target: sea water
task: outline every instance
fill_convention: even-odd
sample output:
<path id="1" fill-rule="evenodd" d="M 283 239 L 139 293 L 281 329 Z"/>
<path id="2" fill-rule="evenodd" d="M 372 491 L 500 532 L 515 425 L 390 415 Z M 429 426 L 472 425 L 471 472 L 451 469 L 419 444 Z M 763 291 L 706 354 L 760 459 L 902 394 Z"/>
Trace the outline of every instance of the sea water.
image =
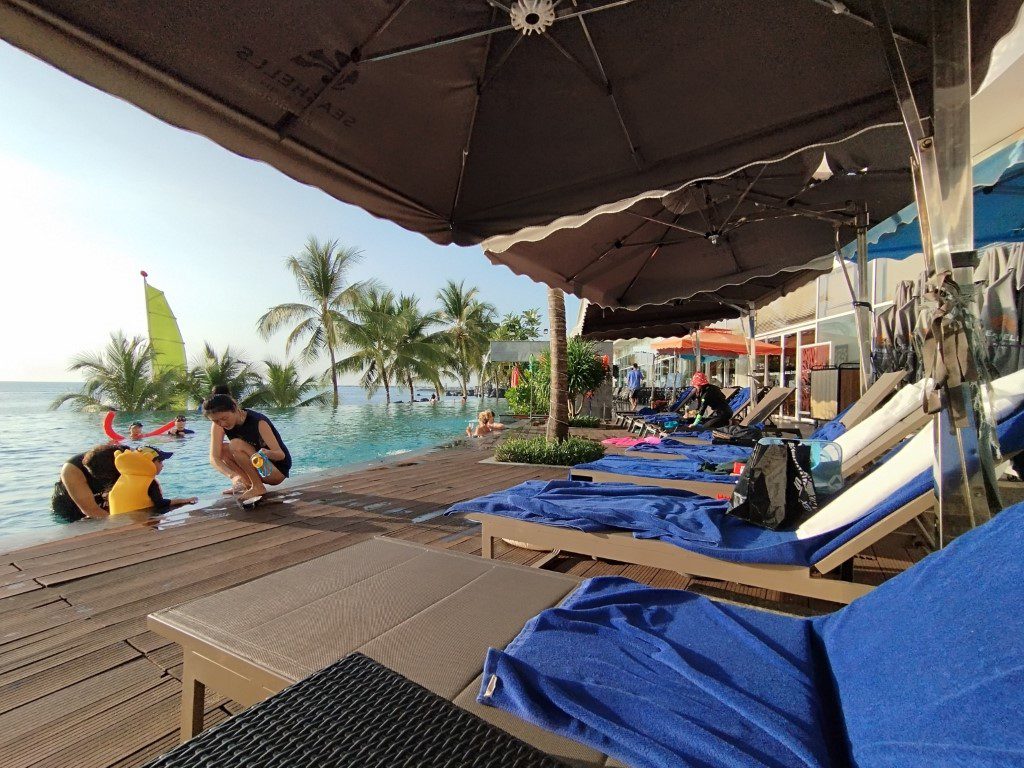
<path id="1" fill-rule="evenodd" d="M 498 410 L 496 401 L 445 399 L 437 403 L 384 403 L 382 391 L 369 400 L 359 387 L 339 387 L 339 407 L 311 406 L 287 409 L 259 409 L 273 420 L 293 457 L 292 479 L 313 472 L 388 457 L 445 443 L 463 435 L 467 423 L 484 407 Z M 81 388 L 71 383 L 0 382 L 0 544 L 57 526 L 75 526 L 55 520 L 50 511 L 50 497 L 64 460 L 107 440 L 102 427 L 103 413 L 85 413 L 62 408 L 54 412 L 48 408 L 58 395 Z M 141 441 L 174 453 L 159 476 L 165 497 L 199 496 L 209 498 L 226 488 L 229 481 L 208 464 L 210 424 L 194 411 L 184 413 L 194 434 L 181 438 L 162 436 Z M 113 428 L 124 435 L 131 420 L 142 421 L 147 432 L 173 419 L 176 412 L 152 412 L 141 414 L 119 413 Z M 395 398 L 409 399 L 408 389 L 392 392 Z M 429 397 L 429 390 L 421 390 L 417 397 Z"/>

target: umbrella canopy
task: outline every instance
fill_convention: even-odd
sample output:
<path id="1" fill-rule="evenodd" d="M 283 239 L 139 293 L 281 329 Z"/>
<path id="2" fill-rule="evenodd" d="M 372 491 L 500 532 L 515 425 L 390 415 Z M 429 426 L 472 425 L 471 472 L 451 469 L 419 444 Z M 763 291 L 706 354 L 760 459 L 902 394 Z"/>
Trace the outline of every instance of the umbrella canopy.
<path id="1" fill-rule="evenodd" d="M 468 244 L 626 197 L 731 169 L 899 117 L 867 0 L 793 0 L 789 2 L 642 0 L 400 0 L 253 2 L 241 0 L 184 4 L 175 0 L 0 0 L 0 37 L 88 83 L 118 96 L 171 123 L 204 135 L 235 152 L 267 162 L 293 177 L 439 242 Z M 889 3 L 904 60 L 926 111 L 930 102 L 930 1 Z M 1011 28 L 1022 0 L 974 0 L 971 23 L 975 83 L 981 83 L 993 45 Z"/>
<path id="2" fill-rule="evenodd" d="M 832 256 L 813 261 L 801 269 L 781 271 L 773 275 L 753 278 L 739 285 L 725 286 L 716 292 L 699 294 L 685 299 L 633 308 L 605 308 L 589 302 L 584 307 L 580 335 L 588 339 L 605 340 L 674 336 L 683 335 L 709 323 L 741 317 L 742 310 L 757 309 L 831 271 L 834 264 Z"/>
<path id="3" fill-rule="evenodd" d="M 994 244 L 1024 241 L 1024 139 L 1011 144 L 974 166 L 974 228 L 975 248 L 980 249 Z M 888 258 L 901 260 L 923 252 L 916 204 L 911 204 L 869 230 L 869 258 Z M 853 247 L 846 247 L 844 257 L 854 258 Z"/>
<path id="4" fill-rule="evenodd" d="M 700 353 L 714 356 L 745 355 L 749 353 L 748 340 L 742 336 L 726 329 L 708 328 L 681 338 L 671 338 L 651 344 L 653 350 L 661 354 L 676 355 L 693 355 L 696 350 L 695 342 L 699 341 Z M 778 345 L 757 341 L 755 347 L 755 355 L 782 355 L 782 348 Z"/>
<path id="5" fill-rule="evenodd" d="M 883 218 L 902 208 L 913 196 L 906 131 L 900 124 L 870 128 L 844 141 L 815 146 L 774 162 L 753 164 L 725 177 L 700 180 L 661 197 L 643 199 L 617 211 L 605 208 L 580 221 L 561 222 L 486 241 L 487 255 L 492 261 L 607 307 L 637 307 L 715 290 L 800 265 L 834 250 L 837 229 L 842 240 L 854 239 L 859 213 Z"/>

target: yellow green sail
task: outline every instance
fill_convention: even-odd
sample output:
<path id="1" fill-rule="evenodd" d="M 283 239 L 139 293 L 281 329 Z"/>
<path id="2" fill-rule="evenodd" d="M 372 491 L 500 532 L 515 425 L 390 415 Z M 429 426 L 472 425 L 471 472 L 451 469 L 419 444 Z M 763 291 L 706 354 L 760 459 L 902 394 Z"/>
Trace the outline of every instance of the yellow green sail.
<path id="1" fill-rule="evenodd" d="M 169 370 L 173 370 L 184 376 L 186 369 L 186 359 L 184 343 L 175 317 L 163 292 L 145 282 L 145 292 L 150 345 L 153 352 L 153 364 L 154 374 Z"/>

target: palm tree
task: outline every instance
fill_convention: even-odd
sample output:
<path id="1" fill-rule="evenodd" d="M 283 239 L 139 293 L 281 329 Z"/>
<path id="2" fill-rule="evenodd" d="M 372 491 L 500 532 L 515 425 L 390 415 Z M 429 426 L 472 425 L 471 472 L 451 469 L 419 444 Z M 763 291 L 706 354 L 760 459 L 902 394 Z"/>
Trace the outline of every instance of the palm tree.
<path id="1" fill-rule="evenodd" d="M 128 340 L 122 331 L 112 334 L 107 347 L 101 353 L 83 353 L 73 359 L 68 371 L 85 374 L 85 382 L 81 392 L 61 395 L 50 406 L 55 410 L 65 403 L 71 403 L 77 410 L 106 410 L 111 409 L 131 411 L 164 410 L 171 408 L 182 386 L 178 372 L 173 370 L 154 371 L 153 353 L 149 343 L 139 335 Z"/>
<path id="2" fill-rule="evenodd" d="M 286 324 L 296 323 L 289 333 L 286 343 L 286 352 L 302 339 L 308 340 L 300 354 L 301 362 L 310 363 L 326 351 L 330 359 L 330 371 L 334 406 L 338 404 L 338 387 L 336 357 L 341 342 L 338 326 L 344 312 L 352 307 L 357 299 L 372 284 L 367 281 L 353 283 L 349 281 L 351 269 L 361 260 L 362 254 L 357 248 L 340 246 L 337 240 L 321 242 L 311 235 L 302 253 L 288 257 L 286 265 L 296 281 L 300 294 L 306 303 L 284 303 L 271 308 L 258 320 L 258 329 L 263 337 L 267 338 Z"/>
<path id="3" fill-rule="evenodd" d="M 564 295 L 559 289 L 548 287 L 550 342 L 550 365 L 549 414 L 546 431 L 547 440 L 553 442 L 563 442 L 568 436 L 568 390 L 567 365 L 566 325 Z"/>
<path id="4" fill-rule="evenodd" d="M 283 364 L 273 360 L 265 360 L 264 364 L 266 368 L 266 374 L 260 387 L 252 393 L 249 402 L 253 405 L 266 407 L 287 408 L 317 404 L 327 404 L 329 395 L 326 391 L 307 397 L 310 393 L 315 392 L 323 385 L 323 380 L 312 377 L 301 379 L 296 365 L 290 361 Z"/>
<path id="5" fill-rule="evenodd" d="M 336 362 L 334 370 L 338 373 L 359 373 L 361 385 L 371 397 L 381 385 L 385 388 L 386 402 L 391 403 L 390 387 L 393 377 L 392 369 L 396 350 L 401 336 L 398 305 L 395 294 L 391 291 L 372 287 L 354 300 L 348 316 L 338 316 L 339 337 L 347 348 L 351 349 L 351 354 Z"/>
<path id="6" fill-rule="evenodd" d="M 415 400 L 415 380 L 429 381 L 437 391 L 441 388 L 440 381 L 441 373 L 446 361 L 443 332 L 430 332 L 441 320 L 438 312 L 423 313 L 419 306 L 419 300 L 416 296 L 400 295 L 397 301 L 397 343 L 393 353 L 392 368 L 397 379 L 402 378 L 409 386 L 410 402 Z"/>
<path id="7" fill-rule="evenodd" d="M 250 404 L 250 394 L 262 385 L 260 376 L 251 363 L 242 360 L 230 346 L 225 347 L 222 352 L 217 352 L 209 342 L 204 342 L 203 353 L 193 361 L 193 366 L 189 371 L 185 386 L 186 394 L 193 400 L 199 402 L 208 397 L 215 386 L 226 386 L 238 402 L 244 407 Z"/>
<path id="8" fill-rule="evenodd" d="M 451 360 L 448 369 L 458 377 L 464 398 L 468 395 L 468 382 L 473 372 L 482 370 L 484 357 L 488 349 L 489 337 L 494 325 L 495 308 L 491 304 L 478 300 L 479 288 L 466 288 L 463 281 L 457 283 L 452 279 L 436 294 L 440 304 L 440 320 L 446 327 L 446 338 Z"/>

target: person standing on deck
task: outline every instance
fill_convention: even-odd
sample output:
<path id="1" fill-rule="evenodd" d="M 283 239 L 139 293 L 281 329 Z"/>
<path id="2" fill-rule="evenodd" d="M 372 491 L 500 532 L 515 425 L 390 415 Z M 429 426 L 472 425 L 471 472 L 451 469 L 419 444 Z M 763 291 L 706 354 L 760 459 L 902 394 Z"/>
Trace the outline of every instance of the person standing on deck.
<path id="1" fill-rule="evenodd" d="M 629 398 L 631 409 L 636 411 L 638 404 L 638 393 L 641 387 L 644 377 L 643 372 L 635 361 L 627 373 L 627 385 L 629 389 Z"/>
<path id="2" fill-rule="evenodd" d="M 225 394 L 215 394 L 203 402 L 203 415 L 212 422 L 211 445 L 219 445 L 226 436 L 228 440 L 228 454 L 217 457 L 229 465 L 232 473 L 241 478 L 246 487 L 239 497 L 242 506 L 254 505 L 266 492 L 266 485 L 276 486 L 288 477 L 292 464 L 291 455 L 277 429 L 268 417 L 256 411 L 240 408 L 233 398 Z M 258 471 L 253 461 L 258 456 L 264 467 L 264 472 Z"/>

